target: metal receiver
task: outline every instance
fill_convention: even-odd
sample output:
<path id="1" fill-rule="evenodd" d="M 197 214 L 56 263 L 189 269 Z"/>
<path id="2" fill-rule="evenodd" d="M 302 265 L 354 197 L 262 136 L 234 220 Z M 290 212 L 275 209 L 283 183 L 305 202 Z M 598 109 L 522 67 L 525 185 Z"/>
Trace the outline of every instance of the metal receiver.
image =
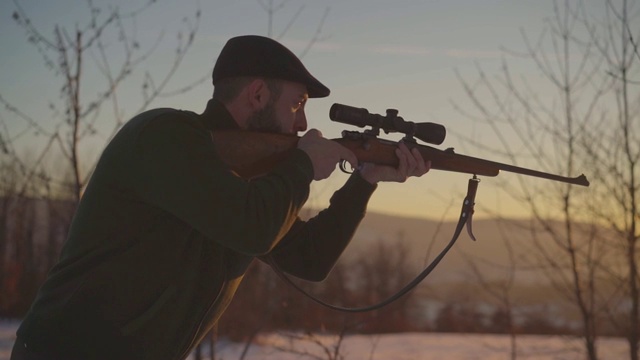
<path id="1" fill-rule="evenodd" d="M 353 107 L 336 103 L 334 103 L 330 109 L 330 120 L 360 127 L 370 126 L 372 129 L 367 131 L 377 137 L 380 129 L 387 133 L 395 132 L 405 134 L 405 141 L 415 142 L 414 137 L 424 142 L 437 145 L 441 144 L 444 140 L 446 136 L 446 130 L 444 126 L 439 124 L 429 122 L 417 123 L 406 121 L 401 117 L 398 116 L 398 111 L 394 109 L 386 109 L 386 116 L 376 114 L 372 114 L 366 109 Z"/>

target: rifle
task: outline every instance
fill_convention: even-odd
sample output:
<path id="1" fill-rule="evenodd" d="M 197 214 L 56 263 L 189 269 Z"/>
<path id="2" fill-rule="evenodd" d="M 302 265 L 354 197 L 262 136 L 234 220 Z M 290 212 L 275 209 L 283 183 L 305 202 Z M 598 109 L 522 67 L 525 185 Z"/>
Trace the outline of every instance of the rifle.
<path id="1" fill-rule="evenodd" d="M 396 300 L 410 291 L 429 275 L 454 245 L 465 225 L 471 239 L 476 240 L 472 230 L 472 218 L 474 211 L 475 197 L 479 181 L 476 176 L 497 176 L 501 170 L 576 185 L 589 186 L 589 182 L 584 174 L 577 177 L 567 177 L 454 153 L 453 148 L 442 150 L 417 143 L 416 138 L 430 144 L 440 145 L 446 136 L 446 130 L 443 125 L 431 123 L 414 123 L 403 120 L 395 109 L 388 109 L 385 116 L 369 113 L 366 109 L 337 104 L 333 104 L 330 110 L 330 120 L 361 127 L 371 127 L 363 132 L 351 131 L 343 131 L 342 138 L 332 139 L 351 150 L 356 156 L 359 162 L 369 162 L 382 165 L 397 166 L 398 160 L 395 154 L 397 142 L 377 138 L 382 129 L 385 133 L 396 132 L 405 134 L 403 140 L 409 148 L 417 148 L 425 160 L 431 160 L 431 169 L 472 174 L 456 228 L 452 238 L 447 245 L 418 276 L 393 295 L 379 303 L 365 307 L 349 308 L 329 304 L 311 295 L 286 276 L 273 261 L 269 260 L 274 270 L 282 279 L 314 301 L 331 309 L 348 312 L 362 312 L 378 309 Z M 214 131 L 212 135 L 217 151 L 225 163 L 241 177 L 250 178 L 266 173 L 279 163 L 287 158 L 296 148 L 299 137 L 291 135 L 242 131 Z M 339 165 L 344 172 L 344 161 Z"/>
<path id="2" fill-rule="evenodd" d="M 471 174 L 475 176 L 487 176 L 494 177 L 504 171 L 582 186 L 589 186 L 589 182 L 584 174 L 576 177 L 568 177 L 455 153 L 453 148 L 442 150 L 426 145 L 418 144 L 416 138 L 424 142 L 437 145 L 441 144 L 446 136 L 446 129 L 442 125 L 428 122 L 418 123 L 407 121 L 398 116 L 398 110 L 388 109 L 385 116 L 369 113 L 365 108 L 357 108 L 335 103 L 330 110 L 330 120 L 360 127 L 371 127 L 362 132 L 354 131 L 343 131 L 342 138 L 332 139 L 353 152 L 359 161 L 391 166 L 398 166 L 398 160 L 395 154 L 396 142 L 378 138 L 381 129 L 386 133 L 396 132 L 404 134 L 403 142 L 410 148 L 417 148 L 424 159 L 431 161 L 431 169 Z M 287 158 L 296 147 L 299 137 L 295 135 L 234 130 L 212 132 L 212 136 L 221 159 L 241 177 L 252 178 L 266 173 L 279 163 Z M 340 163 L 340 167 L 345 173 L 344 163 Z"/>

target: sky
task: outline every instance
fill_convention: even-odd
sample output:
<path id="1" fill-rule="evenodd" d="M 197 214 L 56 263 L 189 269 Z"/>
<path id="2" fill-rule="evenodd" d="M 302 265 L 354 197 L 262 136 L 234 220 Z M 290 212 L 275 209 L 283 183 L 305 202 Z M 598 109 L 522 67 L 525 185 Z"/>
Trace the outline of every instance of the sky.
<path id="1" fill-rule="evenodd" d="M 496 141 L 480 125 L 456 111 L 454 105 L 472 108 L 456 73 L 465 79 L 475 79 L 479 67 L 491 75 L 498 72 L 506 49 L 516 51 L 524 50 L 523 33 L 535 39 L 553 12 L 553 2 L 544 0 L 315 0 L 273 1 L 274 5 L 284 5 L 273 16 L 270 30 L 268 14 L 261 5 L 270 4 L 268 0 L 213 1 L 209 0 L 158 1 L 137 18 L 133 28 L 141 44 L 151 44 L 163 33 L 158 48 L 140 73 L 160 74 L 170 67 L 175 47 L 176 31 L 193 23 L 193 16 L 199 9 L 201 18 L 194 43 L 168 88 L 177 89 L 209 74 L 221 48 L 229 37 L 246 34 L 271 35 L 299 55 L 311 73 L 331 89 L 329 98 L 311 100 L 306 107 L 310 127 L 320 129 L 327 138 L 339 137 L 342 130 L 356 130 L 347 125 L 332 123 L 327 116 L 333 102 L 366 108 L 371 112 L 383 114 L 387 108 L 395 108 L 405 120 L 416 122 L 435 122 L 447 126 L 448 136 L 440 148 L 454 147 L 458 153 L 492 159 L 491 155 L 464 141 L 471 133 L 476 140 L 490 143 Z M 48 104 L 59 99 L 60 79 L 43 65 L 42 57 L 34 46 L 26 41 L 25 31 L 10 20 L 15 8 L 14 1 L 5 0 L 0 3 L 0 64 L 0 96 L 46 126 L 53 127 L 55 122 Z M 455 218 L 466 188 L 468 175 L 434 172 L 419 179 L 412 179 L 402 184 L 381 183 L 369 205 L 369 210 L 407 216 L 437 218 Z M 85 25 L 88 12 L 85 0 L 17 0 L 21 7 L 45 36 L 51 36 L 56 23 L 70 30 Z M 526 216 L 525 209 L 503 194 L 492 179 L 485 179 L 480 187 L 475 216 L 486 217 L 499 213 L 517 217 Z M 173 107 L 201 112 L 212 92 L 211 84 L 206 81 L 186 94 L 157 98 L 150 107 Z M 112 113 L 104 109 L 96 121 L 102 133 L 85 141 L 85 156 L 92 160 L 99 155 L 114 125 Z M 314 183 L 310 206 L 326 206 L 330 196 L 345 180 L 347 176 L 337 171 L 329 180 Z M 140 103 L 138 84 L 134 80 L 119 98 L 123 118 L 134 116 Z M 25 129 L 25 122 L 0 109 L 0 124 L 8 137 L 18 137 Z M 510 60 L 514 71 L 530 79 L 534 86 L 541 76 L 531 63 L 517 57 Z M 141 7 L 146 1 L 94 0 L 94 4 L 105 9 L 116 6 L 125 12 Z M 84 75 L 88 81 L 86 94 L 98 93 L 93 86 L 101 81 L 99 72 L 87 65 Z M 25 152 L 38 153 L 38 140 L 26 142 L 33 134 L 20 136 Z M 319 38 L 307 53 L 302 53 L 320 26 Z M 112 58 L 118 60 L 117 40 L 109 44 Z M 594 0 L 586 6 L 593 11 L 600 11 Z M 500 174 L 507 179 L 515 179 L 514 175 Z M 296 20 L 289 26 L 290 20 L 299 12 Z"/>

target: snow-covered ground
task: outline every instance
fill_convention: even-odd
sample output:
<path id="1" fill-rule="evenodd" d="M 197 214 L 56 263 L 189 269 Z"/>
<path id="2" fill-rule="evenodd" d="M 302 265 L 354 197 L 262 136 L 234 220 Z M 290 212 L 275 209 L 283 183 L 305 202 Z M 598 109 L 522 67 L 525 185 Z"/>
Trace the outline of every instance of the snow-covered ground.
<path id="1" fill-rule="evenodd" d="M 459 360 L 502 360 L 510 359 L 510 344 L 508 336 L 496 335 L 472 335 L 425 333 L 408 333 L 406 334 L 371 335 L 352 335 L 345 338 L 340 347 L 340 353 L 345 360 L 414 360 L 418 359 Z M 295 341 L 291 335 L 275 334 L 260 337 L 256 344 L 252 345 L 245 359 L 250 360 L 283 360 L 328 359 L 324 351 L 331 351 L 337 342 L 337 336 L 319 336 L 303 339 L 299 333 Z M 580 360 L 585 359 L 580 339 L 554 336 L 519 336 L 517 339 L 518 359 L 537 360 Z M 626 342 L 622 339 L 606 338 L 598 342 L 600 360 L 619 360 L 628 359 Z M 0 322 L 0 360 L 8 360 L 18 322 Z M 240 358 L 244 345 L 220 341 L 216 350 L 216 359 L 233 360 Z"/>
<path id="2" fill-rule="evenodd" d="M 0 321 L 0 360 L 8 360 L 10 355 L 11 350 L 15 337 L 15 331 L 19 323 L 14 321 L 13 322 L 5 321 Z"/>

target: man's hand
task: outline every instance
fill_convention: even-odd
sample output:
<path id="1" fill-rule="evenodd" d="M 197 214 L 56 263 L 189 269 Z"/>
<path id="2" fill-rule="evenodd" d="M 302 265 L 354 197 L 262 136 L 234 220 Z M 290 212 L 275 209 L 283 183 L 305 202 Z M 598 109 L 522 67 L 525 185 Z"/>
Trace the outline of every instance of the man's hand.
<path id="1" fill-rule="evenodd" d="M 382 181 L 405 182 L 409 176 L 414 176 L 419 177 L 425 174 L 430 170 L 431 162 L 429 161 L 425 162 L 422 156 L 416 148 L 409 150 L 407 146 L 401 142 L 396 150 L 396 154 L 399 160 L 399 164 L 397 168 L 386 166 L 377 165 L 369 163 L 363 163 L 359 170 L 362 177 L 367 181 L 372 184 Z"/>
<path id="2" fill-rule="evenodd" d="M 314 171 L 314 180 L 321 180 L 329 177 L 341 160 L 345 160 L 350 163 L 353 168 L 357 167 L 358 163 L 356 156 L 350 150 L 335 142 L 322 137 L 321 132 L 315 129 L 310 129 L 298 142 L 298 148 L 306 152 L 312 162 Z"/>

